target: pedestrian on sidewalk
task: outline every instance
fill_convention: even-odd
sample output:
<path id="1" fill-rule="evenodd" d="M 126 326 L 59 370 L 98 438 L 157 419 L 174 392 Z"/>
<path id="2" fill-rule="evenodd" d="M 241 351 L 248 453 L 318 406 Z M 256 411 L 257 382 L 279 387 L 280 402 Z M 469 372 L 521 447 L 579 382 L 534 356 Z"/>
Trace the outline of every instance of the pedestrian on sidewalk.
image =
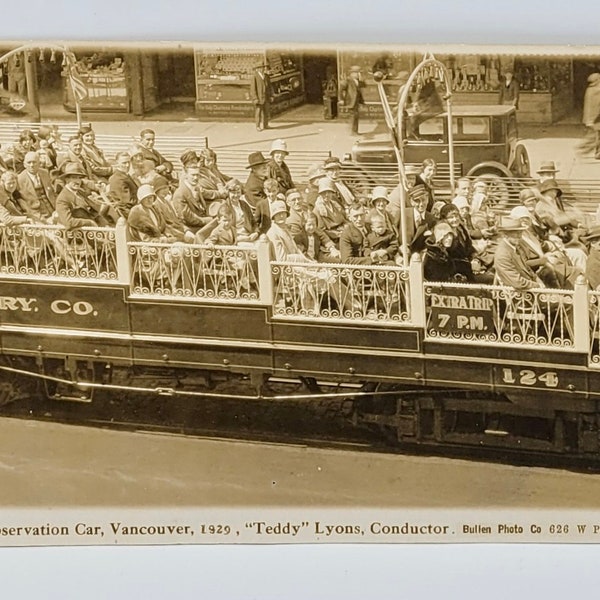
<path id="1" fill-rule="evenodd" d="M 600 73 L 591 73 L 588 78 L 588 86 L 585 93 L 583 108 L 583 116 L 582 120 L 586 128 L 586 132 L 582 141 L 578 147 L 578 153 L 585 154 L 594 151 L 594 155 L 596 159 L 600 159 Z"/>
<path id="2" fill-rule="evenodd" d="M 267 65 L 263 64 L 259 64 L 254 69 L 254 73 L 251 81 L 250 92 L 250 97 L 255 107 L 255 121 L 257 130 L 261 131 L 268 128 L 269 124 L 271 95 L 271 86 L 269 74 L 266 69 Z"/>
<path id="3" fill-rule="evenodd" d="M 340 105 L 344 105 L 348 110 L 351 121 L 351 130 L 352 134 L 359 134 L 359 115 L 360 105 L 365 103 L 362 90 L 366 85 L 362 79 L 360 66 L 351 66 L 349 76 L 341 83 L 341 96 Z"/>

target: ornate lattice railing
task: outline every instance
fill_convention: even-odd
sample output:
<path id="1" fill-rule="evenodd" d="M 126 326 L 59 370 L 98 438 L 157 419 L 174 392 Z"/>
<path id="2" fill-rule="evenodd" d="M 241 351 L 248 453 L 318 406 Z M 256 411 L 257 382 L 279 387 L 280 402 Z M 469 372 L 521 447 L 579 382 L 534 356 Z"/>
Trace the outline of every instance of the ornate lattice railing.
<path id="1" fill-rule="evenodd" d="M 589 309 L 590 335 L 589 343 L 590 347 L 590 358 L 589 365 L 600 369 L 600 291 L 591 291 L 588 293 Z"/>
<path id="2" fill-rule="evenodd" d="M 128 247 L 131 260 L 130 272 L 131 290 L 132 294 L 222 301 L 260 301 L 260 281 L 258 269 L 259 247 L 193 245 L 129 242 Z"/>
<path id="3" fill-rule="evenodd" d="M 359 266 L 342 264 L 271 262 L 271 266 L 274 282 L 273 312 L 276 317 L 326 320 L 362 320 L 389 323 L 411 324 L 410 270 L 404 267 L 386 266 Z"/>
<path id="4" fill-rule="evenodd" d="M 574 307 L 574 290 L 536 289 L 520 292 L 502 286 L 437 283 L 427 282 L 425 286 L 426 336 L 430 339 L 473 341 L 480 343 L 506 344 L 571 349 L 575 348 Z"/>
<path id="5" fill-rule="evenodd" d="M 89 227 L 73 230 L 65 230 L 62 226 L 52 225 L 21 225 L 12 227 L 0 227 L 0 273 L 4 275 L 37 276 L 76 279 L 117 280 L 115 229 Z"/>

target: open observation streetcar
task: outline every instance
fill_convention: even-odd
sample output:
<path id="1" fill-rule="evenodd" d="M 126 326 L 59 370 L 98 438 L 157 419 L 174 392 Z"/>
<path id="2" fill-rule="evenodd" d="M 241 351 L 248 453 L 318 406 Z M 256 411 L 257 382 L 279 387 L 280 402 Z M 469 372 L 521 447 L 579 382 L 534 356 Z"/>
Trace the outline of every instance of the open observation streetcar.
<path id="1" fill-rule="evenodd" d="M 324 264 L 273 261 L 267 239 L 239 246 L 176 245 L 130 241 L 124 221 L 111 228 L 84 228 L 72 231 L 49 225 L 24 225 L 0 228 L 0 293 L 1 403 L 10 407 L 35 387 L 52 401 L 78 401 L 93 405 L 99 394 L 142 394 L 149 405 L 157 398 L 183 398 L 190 403 L 236 396 L 220 384 L 243 383 L 238 399 L 274 401 L 289 397 L 281 388 L 287 384 L 299 403 L 316 398 L 342 399 L 352 407 L 345 416 L 354 426 L 373 429 L 397 443 L 410 446 L 498 448 L 516 451 L 600 459 L 600 292 L 590 290 L 582 277 L 571 290 L 537 289 L 519 292 L 505 286 L 425 282 L 419 254 L 399 266 Z M 67 265 L 41 242 L 51 236 L 59 239 L 78 259 Z M 411 77 L 427 70 L 444 82 L 444 66 L 427 57 Z M 400 144 L 396 144 L 401 184 L 405 183 Z M 401 132 L 404 95 L 393 130 Z M 446 108 L 450 123 L 452 116 L 449 94 Z M 447 149 L 452 163 L 452 139 Z"/>

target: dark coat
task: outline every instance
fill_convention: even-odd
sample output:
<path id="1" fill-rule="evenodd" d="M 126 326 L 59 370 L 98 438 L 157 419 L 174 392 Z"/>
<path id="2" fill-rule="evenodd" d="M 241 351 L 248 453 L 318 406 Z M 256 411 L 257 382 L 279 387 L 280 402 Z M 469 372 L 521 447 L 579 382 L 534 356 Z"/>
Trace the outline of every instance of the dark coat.
<path id="1" fill-rule="evenodd" d="M 414 210 L 412 206 L 406 208 L 405 214 L 406 218 L 406 229 L 408 236 L 408 245 L 411 252 L 420 252 L 425 249 L 428 236 L 426 234 L 432 231 L 436 223 L 436 219 L 433 215 L 426 211 L 420 224 L 416 226 L 415 221 Z"/>
<path id="2" fill-rule="evenodd" d="M 270 101 L 271 89 L 270 76 L 263 71 L 262 76 L 256 71 L 255 71 L 250 83 L 250 98 L 253 103 L 259 105 L 268 104 Z"/>
<path id="3" fill-rule="evenodd" d="M 356 81 L 353 77 L 348 77 L 341 83 L 341 98 L 345 105 L 350 110 L 357 110 L 360 104 L 364 104 L 364 100 L 362 90 L 365 86 L 365 82 L 361 80 Z"/>
<path id="4" fill-rule="evenodd" d="M 317 229 L 311 236 L 314 241 L 314 257 L 309 257 L 319 261 L 326 249 L 334 247 L 334 245 L 325 232 Z M 302 230 L 293 236 L 299 249 L 307 256 L 308 256 L 307 252 L 309 244 L 309 234 L 304 230 Z"/>
<path id="5" fill-rule="evenodd" d="M 191 190 L 183 181 L 174 193 L 172 200 L 173 205 L 177 214 L 182 221 L 184 225 L 192 231 L 195 232 L 213 220 L 208 214 L 207 207 L 201 193 L 197 191 L 196 198 Z"/>
<path id="6" fill-rule="evenodd" d="M 367 238 L 354 224 L 349 223 L 345 225 L 340 237 L 340 247 L 341 259 L 342 263 L 369 265 L 373 263 L 370 257 L 370 250 Z M 365 225 L 367 236 L 370 231 L 369 225 Z"/>
<path id="7" fill-rule="evenodd" d="M 147 209 L 138 204 L 131 209 L 127 220 L 128 226 L 132 241 L 149 242 L 159 242 L 162 237 L 166 236 L 166 224 L 160 212 L 151 207 Z M 150 215 L 151 211 L 156 220 L 156 223 Z"/>
<path id="8" fill-rule="evenodd" d="M 251 205 L 255 207 L 258 205 L 258 201 L 262 198 L 266 199 L 266 195 L 263 188 L 265 179 L 258 177 L 255 172 L 251 171 L 244 186 L 244 195 L 246 199 Z"/>
<path id="9" fill-rule="evenodd" d="M 287 190 L 294 188 L 294 185 L 289 168 L 285 162 L 280 165 L 276 163 L 272 158 L 268 163 L 269 173 L 268 177 L 276 180 L 279 185 L 279 191 L 284 194 L 285 194 Z"/>
<path id="10" fill-rule="evenodd" d="M 474 275 L 471 264 L 471 261 L 477 253 L 473 245 L 472 240 L 467 230 L 464 225 L 460 224 L 453 239 L 452 245 L 449 250 L 449 254 L 453 261 L 457 272 L 463 275 L 470 281 L 474 281 Z"/>
<path id="11" fill-rule="evenodd" d="M 108 221 L 101 215 L 99 209 L 92 205 L 82 196 L 75 194 L 65 186 L 56 199 L 56 210 L 58 214 L 59 223 L 69 230 L 89 226 L 106 226 Z"/>
<path id="12" fill-rule="evenodd" d="M 134 180 L 129 174 L 119 170 L 115 170 L 108 180 L 109 190 L 109 198 L 113 201 L 118 212 L 126 217 L 131 209 L 136 203 L 137 192 L 138 186 Z"/>
<path id="13" fill-rule="evenodd" d="M 508 86 L 507 86 L 505 81 L 502 81 L 499 90 L 499 94 L 498 103 L 501 104 L 514 105 L 518 110 L 519 92 L 520 85 L 513 76 L 513 78 Z"/>
<path id="14" fill-rule="evenodd" d="M 385 250 L 389 260 L 393 259 L 396 255 L 399 247 L 397 239 L 393 232 L 384 233 L 383 235 L 379 235 L 371 231 L 367 236 L 367 243 L 370 250 Z"/>
<path id="15" fill-rule="evenodd" d="M 443 282 L 450 281 L 455 277 L 456 273 L 454 262 L 449 255 L 446 249 L 435 243 L 428 242 L 426 245 L 426 250 L 423 261 L 424 278 L 428 281 Z"/>

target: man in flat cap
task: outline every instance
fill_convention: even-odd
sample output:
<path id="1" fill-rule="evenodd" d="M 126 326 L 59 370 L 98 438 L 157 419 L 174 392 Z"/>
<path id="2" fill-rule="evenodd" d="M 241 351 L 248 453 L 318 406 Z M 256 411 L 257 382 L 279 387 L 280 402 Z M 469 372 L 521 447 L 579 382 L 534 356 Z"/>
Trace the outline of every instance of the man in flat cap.
<path id="1" fill-rule="evenodd" d="M 593 151 L 596 159 L 600 159 L 600 73 L 591 73 L 588 78 L 588 86 L 585 93 L 583 108 L 583 116 L 582 120 L 587 129 L 584 137 L 578 148 L 579 153 L 584 154 Z"/>
<path id="2" fill-rule="evenodd" d="M 358 134 L 359 122 L 359 113 L 360 105 L 364 104 L 364 100 L 362 90 L 366 85 L 361 76 L 361 68 L 355 65 L 350 68 L 350 72 L 348 76 L 341 84 L 340 88 L 341 94 L 340 105 L 344 105 L 347 107 L 351 121 L 351 130 L 352 134 Z"/>

